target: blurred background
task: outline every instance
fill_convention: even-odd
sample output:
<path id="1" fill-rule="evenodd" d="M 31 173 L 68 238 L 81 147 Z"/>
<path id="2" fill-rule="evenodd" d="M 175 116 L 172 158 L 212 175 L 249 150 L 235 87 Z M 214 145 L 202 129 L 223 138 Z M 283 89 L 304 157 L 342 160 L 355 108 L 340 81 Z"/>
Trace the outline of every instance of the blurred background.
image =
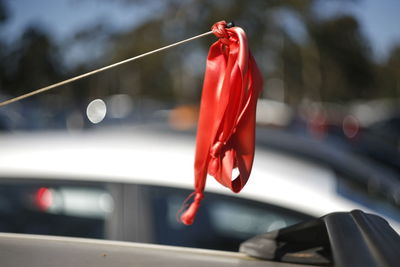
<path id="1" fill-rule="evenodd" d="M 255 234 L 285 226 L 332 211 L 360 208 L 383 215 L 395 225 L 400 222 L 400 41 L 399 20 L 400 2 L 393 0 L 378 1 L 368 0 L 247 1 L 175 0 L 152 1 L 132 0 L 106 0 L 12 1 L 0 0 L 0 100 L 4 100 L 71 77 L 207 31 L 219 20 L 233 21 L 246 31 L 252 52 L 264 76 L 264 89 L 257 104 L 257 156 L 266 161 L 256 160 L 254 180 L 263 179 L 262 192 L 249 185 L 241 200 L 227 192 L 219 196 L 217 192 L 210 193 L 209 214 L 199 214 L 199 223 L 189 230 L 177 224 L 174 217 L 187 194 L 191 192 L 193 150 L 197 118 L 207 51 L 216 38 L 209 36 L 107 71 L 28 99 L 0 108 L 0 199 L 1 231 L 83 236 L 234 250 L 239 242 Z M 184 164 L 186 182 L 165 181 L 165 173 L 177 171 Z M 163 161 L 175 159 L 171 164 L 146 180 L 146 170 L 140 171 L 138 165 L 154 169 Z M 170 157 L 172 146 L 177 154 L 182 145 L 182 158 Z M 205 241 L 197 239 L 210 231 L 215 235 Z M 151 150 L 153 154 L 146 158 L 133 156 Z M 86 166 L 79 165 L 79 155 L 85 156 Z M 127 162 L 131 154 L 137 161 Z M 302 183 L 302 189 L 294 190 L 298 183 Z M 98 155 L 108 158 L 99 161 Z M 140 210 L 140 216 L 131 212 Z M 237 201 L 238 207 L 229 206 Z"/>

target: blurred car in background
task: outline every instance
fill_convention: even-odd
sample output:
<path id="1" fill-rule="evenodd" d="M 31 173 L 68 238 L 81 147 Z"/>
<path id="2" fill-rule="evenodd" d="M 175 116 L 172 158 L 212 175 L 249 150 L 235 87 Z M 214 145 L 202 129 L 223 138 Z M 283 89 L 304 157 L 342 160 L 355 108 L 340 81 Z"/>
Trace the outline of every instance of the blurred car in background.
<path id="1" fill-rule="evenodd" d="M 262 130 L 258 132 L 258 142 L 252 176 L 240 194 L 233 194 L 210 177 L 207 182 L 206 195 L 194 225 L 187 227 L 178 222 L 177 217 L 185 199 L 193 190 L 193 164 L 195 141 L 193 133 L 182 133 L 170 130 L 163 126 L 150 127 L 112 128 L 79 132 L 49 132 L 1 134 L 0 142 L 0 232 L 9 232 L 97 238 L 229 250 L 236 250 L 241 242 L 255 235 L 284 227 L 332 212 L 359 209 L 384 216 L 396 230 L 400 231 L 400 211 L 399 206 L 383 197 L 367 198 L 369 191 L 363 187 L 362 181 L 348 177 L 352 173 L 340 165 L 331 165 L 318 154 L 318 144 L 304 150 L 316 152 L 314 160 L 301 154 L 299 146 L 291 146 L 293 151 L 283 148 L 291 142 L 280 143 L 279 137 L 296 141 L 295 137 Z M 389 179 L 392 184 L 398 188 L 398 182 Z"/>

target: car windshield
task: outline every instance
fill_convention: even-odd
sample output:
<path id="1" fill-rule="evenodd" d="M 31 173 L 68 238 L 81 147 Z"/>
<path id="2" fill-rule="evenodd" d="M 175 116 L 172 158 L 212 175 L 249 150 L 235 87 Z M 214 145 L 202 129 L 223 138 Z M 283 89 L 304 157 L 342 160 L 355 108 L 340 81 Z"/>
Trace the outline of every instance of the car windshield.
<path id="1" fill-rule="evenodd" d="M 390 0 L 326 1 L 207 1 L 144 1 L 64 0 L 10 1 L 0 0 L 0 102 L 67 79 L 209 31 L 213 24 L 221 20 L 232 21 L 246 32 L 249 47 L 265 82 L 257 102 L 256 119 L 255 159 L 249 181 L 240 193 L 235 194 L 209 176 L 203 201 L 193 226 L 185 226 L 178 219 L 188 203 L 185 199 L 194 191 L 194 158 L 201 96 L 208 50 L 218 38 L 210 35 L 105 71 L 28 98 L 0 107 L 0 232 L 5 232 L 84 237 L 237 251 L 240 243 L 253 236 L 279 229 L 332 212 L 359 209 L 384 217 L 396 231 L 400 232 L 400 61 L 399 3 Z"/>

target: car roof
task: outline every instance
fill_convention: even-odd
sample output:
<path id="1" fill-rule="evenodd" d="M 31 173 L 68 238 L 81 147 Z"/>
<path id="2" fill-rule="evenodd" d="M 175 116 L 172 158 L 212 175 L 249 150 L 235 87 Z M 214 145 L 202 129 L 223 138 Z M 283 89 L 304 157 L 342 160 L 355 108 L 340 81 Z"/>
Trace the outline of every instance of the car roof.
<path id="1" fill-rule="evenodd" d="M 38 132 L 3 134 L 0 138 L 0 177 L 7 178 L 23 178 L 58 179 L 133 183 L 193 189 L 193 169 L 195 140 L 194 136 L 168 132 L 150 130 L 136 127 L 117 130 L 111 129 L 99 131 L 90 131 L 70 133 L 66 132 Z M 348 211 L 354 209 L 364 209 L 367 213 L 371 211 L 338 195 L 336 191 L 335 173 L 328 167 L 267 148 L 257 148 L 252 174 L 249 181 L 242 191 L 238 196 L 269 203 L 302 212 L 314 216 L 321 216 L 328 213 L 338 211 Z M 206 187 L 207 191 L 225 194 L 232 194 L 229 190 L 216 182 L 213 178 L 209 176 Z M 400 229 L 396 222 L 391 222 L 394 228 Z"/>
<path id="2" fill-rule="evenodd" d="M 255 259 L 238 252 L 229 252 L 201 249 L 166 246 L 124 242 L 64 237 L 56 237 L 20 234 L 0 233 L 0 251 L 2 266 L 79 266 L 92 267 L 111 266 L 115 267 L 124 266 L 138 266 L 142 267 L 151 266 L 161 266 L 165 267 L 172 266 L 176 267 L 183 266 L 189 266 L 193 267 L 200 266 L 244 266 L 242 267 L 250 266 L 255 267 L 259 266 L 270 267 L 287 267 L 304 266 L 296 264 L 282 263 Z"/>

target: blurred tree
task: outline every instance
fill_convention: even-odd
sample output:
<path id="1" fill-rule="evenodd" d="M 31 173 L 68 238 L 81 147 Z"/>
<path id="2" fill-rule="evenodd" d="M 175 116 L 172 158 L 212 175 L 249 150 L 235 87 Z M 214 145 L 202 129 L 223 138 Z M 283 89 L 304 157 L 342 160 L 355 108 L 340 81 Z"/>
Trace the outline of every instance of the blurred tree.
<path id="1" fill-rule="evenodd" d="M 168 67 L 165 63 L 167 60 L 167 52 L 149 56 L 134 63 L 123 66 L 119 69 L 120 74 L 119 77 L 124 80 L 120 82 L 131 89 L 129 90 L 122 88 L 123 92 L 129 92 L 136 97 L 139 96 L 160 99 L 168 101 L 174 99 L 174 94 L 172 90 L 172 83 Z M 148 22 L 124 34 L 117 37 L 112 52 L 112 61 L 117 61 L 131 57 L 157 48 L 163 44 L 163 39 L 162 28 L 163 20 L 156 19 Z"/>
<path id="2" fill-rule="evenodd" d="M 4 86 L 5 74 L 6 65 L 5 64 L 5 60 L 6 50 L 7 48 L 3 41 L 3 40 L 0 39 L 0 92 L 3 91 Z M 6 8 L 3 1 L 1 0 L 0 1 L 0 30 L 1 28 L 3 23 L 5 23 L 8 17 Z"/>
<path id="3" fill-rule="evenodd" d="M 400 44 L 399 46 L 394 47 L 391 52 L 386 62 L 379 67 L 379 82 L 380 88 L 378 96 L 384 98 L 395 98 L 400 99 Z"/>
<path id="4" fill-rule="evenodd" d="M 133 9 L 137 7 L 145 7 L 152 11 L 150 16 L 130 29 L 116 34 L 111 31 L 107 32 L 107 27 L 98 26 L 83 27 L 70 43 L 66 42 L 61 51 L 67 51 L 69 46 L 87 43 L 90 48 L 93 43 L 104 43 L 103 56 L 91 59 L 74 66 L 67 73 L 63 67 L 58 48 L 44 31 L 36 27 L 26 30 L 19 41 L 6 49 L 0 49 L 0 56 L 4 59 L 0 63 L 0 68 L 6 64 L 8 69 L 1 72 L 2 90 L 12 95 L 16 95 L 95 68 L 140 54 L 159 47 L 206 31 L 214 23 L 222 19 L 231 20 L 246 30 L 252 51 L 266 79 L 265 97 L 273 97 L 269 90 L 281 91 L 277 100 L 283 100 L 293 106 L 299 105 L 303 100 L 337 102 L 345 103 L 361 98 L 365 99 L 377 97 L 399 97 L 399 50 L 395 49 L 386 63 L 380 65 L 372 60 L 372 53 L 367 39 L 361 34 L 360 26 L 355 18 L 349 15 L 340 15 L 333 17 L 323 18 L 316 13 L 315 5 L 322 0 L 295 1 L 263 0 L 245 1 L 241 0 L 229 1 L 197 0 L 180 1 L 176 0 L 154 1 L 123 0 L 118 3 Z M 168 103 L 197 103 L 200 97 L 207 49 L 217 38 L 210 36 L 120 67 L 70 85 L 71 90 L 60 90 L 55 93 L 82 105 L 89 99 L 121 93 L 130 95 L 136 99 L 142 98 L 155 99 Z M 4 6 L 0 0 L 0 22 L 6 18 Z"/>
<path id="5" fill-rule="evenodd" d="M 352 100 L 362 98 L 370 98 L 375 96 L 376 85 L 374 65 L 371 58 L 371 52 L 368 46 L 368 41 L 361 35 L 358 23 L 352 16 L 343 16 L 335 18 L 312 25 L 310 29 L 311 36 L 317 44 L 320 55 L 321 89 L 321 96 L 322 100 L 335 102 L 340 101 L 346 102 Z"/>
<path id="6" fill-rule="evenodd" d="M 35 89 L 60 80 L 59 67 L 60 62 L 57 50 L 52 41 L 45 32 L 36 27 L 30 27 L 25 31 L 20 40 L 18 40 L 6 58 L 7 67 L 6 74 L 6 85 L 4 89 L 5 92 L 12 95 L 17 95 L 25 93 L 29 90 Z"/>
<path id="7" fill-rule="evenodd" d="M 318 0 L 298 1 L 229 1 L 194 0 L 183 2 L 171 0 L 165 2 L 161 14 L 149 19 L 140 26 L 119 36 L 114 42 L 112 60 L 118 60 L 132 56 L 166 44 L 166 40 L 172 42 L 202 32 L 213 23 L 222 19 L 228 20 L 232 19 L 246 30 L 252 50 L 266 78 L 281 79 L 285 92 L 285 101 L 296 106 L 305 98 L 317 101 L 333 101 L 346 102 L 359 98 L 370 98 L 376 96 L 376 68 L 373 62 L 367 40 L 362 35 L 356 19 L 348 15 L 321 20 L 312 8 Z M 124 67 L 124 73 L 132 72 L 135 94 L 167 100 L 175 100 L 183 102 L 198 102 L 201 87 L 202 71 L 193 71 L 193 68 L 204 70 L 205 54 L 213 39 L 205 38 L 197 42 L 161 54 L 152 56 L 134 65 Z M 295 17 L 305 31 L 305 41 L 301 42 L 294 39 L 289 29 L 282 26 L 287 17 Z M 204 60 L 199 65 L 191 61 L 191 54 L 201 55 Z M 192 65 L 192 69 L 186 66 Z"/>
<path id="8" fill-rule="evenodd" d="M 157 16 L 150 18 L 138 27 L 120 35 L 113 41 L 114 45 L 112 49 L 112 62 L 133 56 L 175 41 L 203 32 L 217 21 L 224 19 L 228 21 L 235 19 L 236 24 L 246 29 L 251 48 L 258 60 L 261 69 L 265 72 L 272 64 L 270 59 L 275 60 L 280 49 L 279 36 L 282 35 L 279 25 L 273 11 L 280 9 L 291 9 L 303 12 L 308 9 L 313 2 L 312 0 L 302 2 L 294 1 L 252 1 L 251 4 L 245 1 L 216 1 L 206 0 L 202 1 L 194 0 L 182 2 L 173 0 L 163 1 L 164 5 L 161 13 Z M 211 43 L 217 39 L 210 37 L 186 45 L 179 48 L 175 48 L 161 54 L 153 55 L 137 63 L 122 67 L 120 71 L 127 74 L 122 75 L 127 80 L 132 79 L 132 91 L 136 96 L 141 95 L 165 100 L 181 102 L 198 102 L 201 91 L 203 73 L 205 64 L 206 53 Z"/>
<path id="9" fill-rule="evenodd" d="M 0 1 L 0 24 L 5 22 L 6 21 L 8 17 L 8 13 L 5 6 L 4 2 L 1 0 Z"/>

